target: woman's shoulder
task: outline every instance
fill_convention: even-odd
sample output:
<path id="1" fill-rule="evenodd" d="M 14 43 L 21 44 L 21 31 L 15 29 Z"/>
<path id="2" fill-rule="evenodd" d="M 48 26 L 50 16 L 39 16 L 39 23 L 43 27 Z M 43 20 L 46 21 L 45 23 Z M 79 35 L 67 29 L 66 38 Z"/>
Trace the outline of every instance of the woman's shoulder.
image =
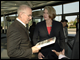
<path id="1" fill-rule="evenodd" d="M 41 25 L 45 23 L 45 21 L 40 21 L 42 22 L 38 22 L 37 25 Z"/>
<path id="2" fill-rule="evenodd" d="M 53 23 L 60 24 L 61 24 L 61 22 L 54 20 L 53 19 Z"/>

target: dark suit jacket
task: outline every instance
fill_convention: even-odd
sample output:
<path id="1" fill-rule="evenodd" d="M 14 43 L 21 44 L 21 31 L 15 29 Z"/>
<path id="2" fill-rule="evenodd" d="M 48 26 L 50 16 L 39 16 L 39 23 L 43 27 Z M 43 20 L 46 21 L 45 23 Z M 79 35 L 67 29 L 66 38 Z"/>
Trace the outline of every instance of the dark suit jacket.
<path id="1" fill-rule="evenodd" d="M 53 20 L 52 24 L 52 28 L 50 34 L 50 36 L 48 33 L 45 20 L 37 24 L 34 32 L 33 38 L 34 46 L 38 41 L 39 38 L 39 41 L 43 41 L 44 40 L 55 36 L 57 39 L 56 38 L 56 43 L 43 48 L 42 47 L 40 51 L 43 53 L 44 56 L 48 55 L 49 56 L 53 53 L 55 53 L 50 50 L 54 49 L 58 51 L 61 51 L 64 47 L 65 50 L 65 36 L 64 38 L 63 28 L 61 23 Z M 60 49 L 61 47 L 62 49 Z M 59 48 L 59 46 L 60 46 L 60 47 Z M 51 57 L 50 56 L 50 58 L 51 58 Z"/>
<path id="2" fill-rule="evenodd" d="M 79 30 L 78 30 L 75 36 L 73 45 L 72 56 L 71 58 L 74 59 L 79 59 Z"/>
<path id="3" fill-rule="evenodd" d="M 78 26 L 79 23 L 77 21 L 76 26 L 76 34 L 79 29 Z"/>
<path id="4" fill-rule="evenodd" d="M 74 40 L 72 53 L 71 58 L 72 59 L 79 59 L 79 29 L 75 36 Z M 62 57 L 64 58 L 60 58 L 63 59 L 70 59 L 66 57 Z"/>
<path id="5" fill-rule="evenodd" d="M 30 58 L 32 54 L 32 49 L 30 48 L 31 46 L 29 39 L 28 31 L 19 21 L 15 20 L 9 27 L 7 31 L 7 52 L 9 57 L 20 58 Z"/>

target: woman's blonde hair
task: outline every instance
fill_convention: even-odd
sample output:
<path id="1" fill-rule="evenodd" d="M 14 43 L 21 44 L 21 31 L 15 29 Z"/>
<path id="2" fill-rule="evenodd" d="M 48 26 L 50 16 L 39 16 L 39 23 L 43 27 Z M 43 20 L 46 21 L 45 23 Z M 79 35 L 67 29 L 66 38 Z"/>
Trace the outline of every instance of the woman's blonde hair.
<path id="1" fill-rule="evenodd" d="M 53 19 L 52 20 L 56 17 L 56 13 L 55 9 L 51 6 L 46 6 L 45 5 L 44 10 L 47 9 L 48 10 L 49 18 Z"/>

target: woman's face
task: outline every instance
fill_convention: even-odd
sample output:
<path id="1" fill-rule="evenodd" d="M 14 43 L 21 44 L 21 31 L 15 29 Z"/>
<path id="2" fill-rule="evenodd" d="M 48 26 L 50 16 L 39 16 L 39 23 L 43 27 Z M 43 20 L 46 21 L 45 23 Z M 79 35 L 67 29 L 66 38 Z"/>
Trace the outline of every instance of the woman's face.
<path id="1" fill-rule="evenodd" d="M 50 18 L 49 17 L 48 10 L 46 8 L 43 13 L 43 16 L 44 20 L 49 20 Z"/>

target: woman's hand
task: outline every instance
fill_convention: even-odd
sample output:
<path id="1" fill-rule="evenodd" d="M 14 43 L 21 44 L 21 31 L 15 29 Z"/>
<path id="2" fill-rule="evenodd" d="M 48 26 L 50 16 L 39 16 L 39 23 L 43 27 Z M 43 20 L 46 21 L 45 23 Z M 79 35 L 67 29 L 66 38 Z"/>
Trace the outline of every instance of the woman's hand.
<path id="1" fill-rule="evenodd" d="M 40 52 L 38 54 L 38 59 L 43 59 L 44 55 Z"/>

